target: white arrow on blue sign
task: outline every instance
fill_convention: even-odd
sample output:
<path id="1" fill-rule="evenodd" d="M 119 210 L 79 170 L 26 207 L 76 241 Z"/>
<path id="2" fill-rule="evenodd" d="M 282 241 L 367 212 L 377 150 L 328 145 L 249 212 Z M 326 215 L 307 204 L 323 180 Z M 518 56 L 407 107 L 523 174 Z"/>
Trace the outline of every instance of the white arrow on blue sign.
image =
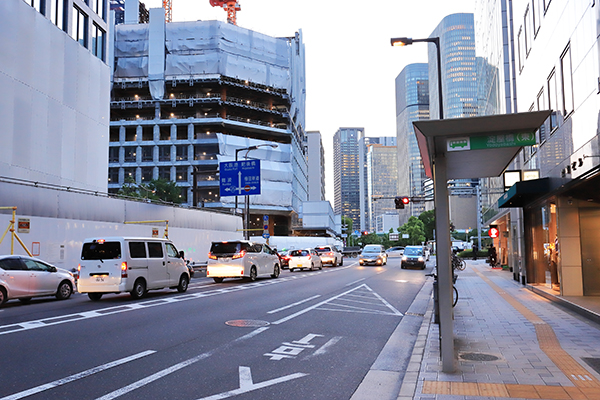
<path id="1" fill-rule="evenodd" d="M 255 195 L 261 194 L 260 175 L 260 160 L 243 160 L 245 161 L 220 162 L 220 196 Z"/>

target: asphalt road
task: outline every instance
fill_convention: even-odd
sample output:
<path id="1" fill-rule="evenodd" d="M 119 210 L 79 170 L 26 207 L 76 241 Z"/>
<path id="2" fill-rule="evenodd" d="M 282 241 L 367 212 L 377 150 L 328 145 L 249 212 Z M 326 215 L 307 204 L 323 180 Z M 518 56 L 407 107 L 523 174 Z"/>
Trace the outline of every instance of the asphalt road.
<path id="1" fill-rule="evenodd" d="M 212 399 L 309 399 L 348 400 L 356 390 L 421 288 L 429 270 L 400 270 L 399 258 L 390 258 L 386 267 L 358 266 L 356 259 L 345 259 L 343 266 L 315 271 L 283 271 L 278 279 L 226 280 L 219 285 L 204 277 L 192 279 L 188 293 L 180 294 L 173 290 L 152 291 L 142 300 L 134 300 L 127 294 L 104 296 L 100 302 L 92 302 L 85 295 L 75 294 L 67 301 L 58 301 L 52 298 L 33 300 L 27 306 L 16 301 L 6 302 L 0 313 L 0 400 L 27 398 L 32 399 Z"/>

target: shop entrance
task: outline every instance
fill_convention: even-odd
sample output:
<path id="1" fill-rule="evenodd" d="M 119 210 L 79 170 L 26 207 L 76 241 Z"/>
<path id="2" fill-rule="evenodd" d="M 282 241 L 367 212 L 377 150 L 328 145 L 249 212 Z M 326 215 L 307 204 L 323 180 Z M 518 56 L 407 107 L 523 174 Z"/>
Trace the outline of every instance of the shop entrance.
<path id="1" fill-rule="evenodd" d="M 583 285 L 584 295 L 600 295 L 600 231 L 598 228 L 600 225 L 600 209 L 588 209 L 582 208 L 579 210 L 580 216 L 580 227 Z"/>

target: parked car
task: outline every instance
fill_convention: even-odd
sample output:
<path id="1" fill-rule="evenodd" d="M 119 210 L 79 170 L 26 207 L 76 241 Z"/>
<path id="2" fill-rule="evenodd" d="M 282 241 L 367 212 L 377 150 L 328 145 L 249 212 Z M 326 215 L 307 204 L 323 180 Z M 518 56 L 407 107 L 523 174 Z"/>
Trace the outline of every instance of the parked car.
<path id="1" fill-rule="evenodd" d="M 289 252 L 291 251 L 287 250 L 283 250 L 285 251 L 278 252 L 278 254 L 280 261 L 280 265 L 281 269 L 287 269 L 289 266 L 289 258 L 290 260 Z"/>
<path id="2" fill-rule="evenodd" d="M 321 258 L 323 265 L 330 265 L 334 267 L 341 266 L 343 265 L 343 256 L 339 249 L 335 246 L 331 245 L 326 245 L 320 246 L 315 247 L 315 249 Z"/>
<path id="3" fill-rule="evenodd" d="M 404 250 L 404 254 L 401 261 L 401 269 L 409 267 L 415 267 L 425 269 L 426 265 L 426 255 L 425 257 L 423 246 L 406 246 Z"/>
<path id="4" fill-rule="evenodd" d="M 301 270 L 306 269 L 314 270 L 315 268 L 322 269 L 322 260 L 316 250 L 311 248 L 304 249 L 292 250 L 289 253 L 290 258 L 289 263 L 289 269 L 292 273 L 296 268 Z"/>
<path id="5" fill-rule="evenodd" d="M 241 240 L 236 241 L 216 242 L 212 242 L 208 258 L 206 277 L 212 278 L 217 283 L 221 283 L 224 278 L 238 278 L 247 277 L 254 281 L 257 277 L 268 275 L 276 279 L 280 273 L 280 261 L 276 251 L 272 250 L 268 245 L 264 244 Z"/>
<path id="6" fill-rule="evenodd" d="M 367 265 L 371 264 L 376 265 L 387 265 L 387 255 L 382 245 L 366 245 L 359 256 L 359 265 Z"/>
<path id="7" fill-rule="evenodd" d="M 404 247 L 398 246 L 394 246 L 396 247 L 392 247 L 386 250 L 386 254 L 388 255 L 388 259 L 390 257 L 402 257 L 402 256 L 404 253 Z"/>
<path id="8" fill-rule="evenodd" d="M 24 303 L 29 302 L 33 297 L 50 296 L 54 296 L 60 300 L 69 298 L 73 292 L 75 285 L 74 275 L 68 271 L 54 266 L 44 261 L 30 257 L 15 255 L 7 255 L 5 256 L 0 256 L 0 306 L 8 300 L 13 299 L 18 299 Z"/>
<path id="9" fill-rule="evenodd" d="M 141 298 L 150 290 L 156 290 L 166 288 L 177 289 L 179 293 L 187 291 L 190 278 L 190 273 L 185 261 L 183 251 L 179 252 L 170 240 L 157 238 L 129 237 L 104 237 L 100 238 L 91 238 L 84 240 L 81 253 L 81 258 L 78 268 L 78 292 L 87 293 L 89 298 L 94 301 L 100 300 L 104 294 L 129 292 L 133 298 Z"/>

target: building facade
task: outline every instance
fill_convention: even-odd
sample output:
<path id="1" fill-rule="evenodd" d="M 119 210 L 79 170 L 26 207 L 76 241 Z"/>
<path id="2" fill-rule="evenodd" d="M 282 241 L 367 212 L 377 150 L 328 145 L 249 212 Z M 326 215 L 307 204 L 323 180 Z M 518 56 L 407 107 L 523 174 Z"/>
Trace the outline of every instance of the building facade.
<path id="1" fill-rule="evenodd" d="M 335 134 L 333 139 L 334 169 L 334 213 L 343 217 L 350 217 L 353 221 L 353 228 L 356 230 L 360 229 L 361 225 L 360 172 L 361 165 L 359 161 L 361 157 L 359 142 L 364 136 L 364 128 L 339 128 Z"/>
<path id="2" fill-rule="evenodd" d="M 308 199 L 308 174 L 305 150 L 305 116 L 304 48 L 301 32 L 287 38 L 274 38 L 221 21 L 165 22 L 163 8 L 150 9 L 149 23 L 138 23 L 137 6 L 129 13 L 126 1 L 124 23 L 114 26 L 108 64 L 113 66 L 108 180 L 109 191 L 116 193 L 127 183 L 139 184 L 160 178 L 175 182 L 180 189 L 182 202 L 193 206 L 232 211 L 244 204 L 244 196 L 233 196 L 220 192 L 219 166 L 221 162 L 254 159 L 261 160 L 261 194 L 249 196 L 249 229 L 262 227 L 263 216 L 268 215 L 271 235 L 288 235 L 297 219 L 302 203 Z"/>
<path id="3" fill-rule="evenodd" d="M 420 63 L 407 65 L 397 77 L 395 82 L 396 94 L 397 155 L 398 177 L 397 194 L 403 196 L 408 196 L 412 198 L 427 198 L 428 194 L 425 189 L 425 185 L 428 180 L 424 168 L 414 132 L 413 121 L 429 119 L 429 77 L 428 64 Z M 432 208 L 432 202 L 417 202 L 413 201 L 403 210 L 399 210 L 400 221 L 401 225 L 407 222 L 410 216 L 418 216 L 423 212 Z"/>
<path id="4" fill-rule="evenodd" d="M 599 252 L 597 227 L 600 223 L 600 143 L 598 119 L 600 104 L 598 99 L 599 47 L 597 24 L 600 12 L 597 4 L 571 0 L 560 2 L 548 2 L 513 0 L 514 64 L 516 87 L 517 111 L 551 110 L 551 115 L 536 134 L 538 145 L 524 148 L 511 167 L 521 172 L 523 182 L 519 182 L 500 198 L 497 204 L 499 214 L 490 220 L 499 224 L 502 234 L 512 242 L 521 228 L 524 233 L 523 247 L 512 250 L 520 252 L 515 277 L 523 282 L 546 287 L 565 296 L 590 296 L 600 294 Z M 505 208 L 522 209 L 523 221 L 521 225 L 502 212 Z M 538 174 L 540 179 L 526 180 L 526 175 Z M 523 196 L 524 191 L 538 188 L 533 195 Z M 499 247 L 509 246 L 503 242 L 498 242 Z"/>
<path id="5" fill-rule="evenodd" d="M 394 215 L 396 218 L 396 222 L 392 228 L 395 229 L 400 226 L 394 199 L 397 195 L 397 183 L 399 172 L 397 162 L 398 159 L 396 146 L 389 146 L 378 144 L 370 144 L 367 150 L 367 172 L 368 188 L 369 210 L 368 214 L 369 218 L 368 230 L 371 232 L 382 233 L 388 233 L 384 229 L 384 220 L 383 215 Z M 385 220 L 388 224 L 389 226 L 389 220 Z"/>
<path id="6" fill-rule="evenodd" d="M 308 169 L 308 201 L 325 201 L 325 160 L 324 149 L 320 132 L 316 131 L 310 131 L 306 133 L 306 149 Z"/>
<path id="7" fill-rule="evenodd" d="M 106 172 L 108 167 L 107 148 L 110 89 L 109 70 L 106 62 L 107 2 L 101 1 L 64 0 L 60 2 L 32 0 L 5 0 L 0 3 L 0 83 L 4 94 L 0 100 L 0 123 L 2 127 L 0 153 L 0 175 L 26 181 L 103 192 L 107 191 Z"/>

